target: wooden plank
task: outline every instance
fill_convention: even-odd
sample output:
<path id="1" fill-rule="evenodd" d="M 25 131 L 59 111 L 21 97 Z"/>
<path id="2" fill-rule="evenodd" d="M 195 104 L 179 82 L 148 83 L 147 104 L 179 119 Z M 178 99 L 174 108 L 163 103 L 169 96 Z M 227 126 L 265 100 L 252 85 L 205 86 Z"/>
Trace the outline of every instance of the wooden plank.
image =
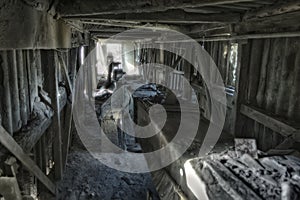
<path id="1" fill-rule="evenodd" d="M 239 71 L 237 75 L 238 78 L 236 83 L 237 87 L 236 89 L 235 106 L 236 121 L 235 122 L 235 137 L 244 137 L 248 134 L 246 133 L 245 132 L 245 128 L 247 124 L 247 118 L 243 115 L 242 115 L 240 111 L 242 103 L 243 105 L 246 101 L 247 93 L 247 87 L 248 85 L 247 80 L 249 68 L 250 58 L 250 44 L 240 44 L 239 48 L 238 63 L 239 67 Z"/>
<path id="2" fill-rule="evenodd" d="M 11 95 L 10 87 L 9 74 L 9 69 L 8 56 L 7 51 L 3 51 L 0 53 L 1 59 L 2 57 L 2 62 L 1 66 L 3 74 L 3 80 L 1 80 L 1 85 L 2 85 L 4 89 L 3 93 L 4 97 L 2 108 L 4 112 L 3 114 L 5 114 L 2 118 L 2 122 L 5 128 L 6 127 L 8 131 L 12 136 L 13 132 L 13 123 L 12 114 Z"/>
<path id="3" fill-rule="evenodd" d="M 10 86 L 12 106 L 12 112 L 13 128 L 13 132 L 17 132 L 21 127 L 22 123 L 21 124 L 20 108 L 19 93 L 18 80 L 17 63 L 17 59 L 16 50 L 12 50 L 9 54 L 10 65 L 9 68 L 9 76 Z"/>
<path id="4" fill-rule="evenodd" d="M 56 180 L 60 180 L 62 176 L 62 171 L 61 138 L 61 129 L 60 112 L 61 108 L 65 101 L 65 98 L 63 98 L 64 102 L 59 101 L 58 90 L 59 89 L 58 84 L 58 59 L 55 51 L 51 50 L 41 51 L 42 63 L 43 70 L 44 74 L 44 83 L 45 81 L 44 90 L 48 93 L 51 100 L 51 106 L 54 112 L 53 121 L 51 128 L 49 132 L 54 139 L 53 143 L 53 147 L 54 167 L 54 174 Z"/>
<path id="5" fill-rule="evenodd" d="M 57 57 L 59 58 L 59 64 L 61 64 L 65 73 L 65 77 L 66 77 L 67 81 L 68 85 L 67 83 L 69 89 L 71 93 L 73 93 L 73 89 L 71 81 L 69 77 L 68 70 L 65 62 L 61 56 Z"/>
<path id="6" fill-rule="evenodd" d="M 139 22 L 153 22 L 166 23 L 170 22 L 175 23 L 221 23 L 228 22 L 232 23 L 240 21 L 241 16 L 239 13 L 235 13 L 229 12 L 231 13 L 215 14 L 209 14 L 189 13 L 182 10 L 168 10 L 170 11 L 156 12 L 150 12 L 145 15 L 144 13 L 136 13 L 118 14 L 114 14 L 98 15 L 88 16 L 70 17 L 69 19 L 92 20 L 96 21 L 97 20 L 116 20 L 126 22 L 132 22 L 130 21 Z"/>
<path id="7" fill-rule="evenodd" d="M 140 24 L 135 24 L 123 22 L 113 20 L 111 21 L 108 20 L 104 21 L 80 21 L 84 24 L 97 25 L 103 26 L 116 27 L 130 28 L 139 29 L 150 29 L 152 30 L 157 27 L 160 28 L 167 28 L 180 31 L 183 32 L 187 32 L 187 29 L 185 29 L 182 27 L 177 26 L 173 25 L 162 24 L 156 23 L 152 25 L 150 24 L 146 26 L 139 23 Z M 101 29 L 100 27 L 99 29 Z"/>
<path id="8" fill-rule="evenodd" d="M 149 2 L 134 1 L 130 1 L 126 0 L 121 4 L 126 5 L 126 7 L 122 6 L 117 2 L 111 1 L 105 3 L 105 6 L 102 1 L 90 0 L 91 1 L 86 1 L 75 4 L 71 1 L 68 3 L 61 4 L 58 8 L 59 12 L 60 12 L 61 16 L 65 17 L 76 16 L 83 16 L 103 14 L 112 14 L 135 13 L 142 13 L 157 12 L 161 12 L 173 9 L 197 8 L 208 6 L 213 6 L 227 4 L 231 4 L 245 2 L 253 2 L 258 0 L 214 0 L 188 1 L 185 2 L 181 1 L 162 1 L 155 5 L 149 5 Z"/>
<path id="9" fill-rule="evenodd" d="M 255 40 L 251 41 L 251 50 L 249 67 L 248 82 L 248 88 L 247 99 L 253 104 L 251 105 L 256 105 L 256 96 L 258 88 L 259 81 L 260 75 L 260 71 L 262 58 L 263 52 L 263 40 Z"/>
<path id="10" fill-rule="evenodd" d="M 27 169 L 29 171 L 35 176 L 36 176 L 38 180 L 42 182 L 49 190 L 51 192 L 55 195 L 56 188 L 55 190 L 55 186 L 50 180 L 41 170 L 35 163 L 23 150 L 10 135 L 1 125 L 0 128 L 0 142 L 24 165 Z"/>
<path id="11" fill-rule="evenodd" d="M 291 37 L 298 37 L 300 36 L 300 32 L 298 31 L 294 31 L 296 32 L 290 32 L 274 33 L 270 33 L 252 34 L 240 35 L 228 37 L 222 37 L 206 38 L 205 41 L 220 41 L 237 40 L 255 39 L 273 38 Z M 198 41 L 202 41 L 203 39 L 204 38 L 201 38 L 197 39 L 194 40 Z"/>
<path id="12" fill-rule="evenodd" d="M 50 127 L 52 120 L 51 118 L 43 118 L 45 119 L 37 120 L 33 121 L 32 124 L 37 124 L 30 130 L 25 132 L 21 132 L 16 134 L 15 139 L 17 142 L 26 153 L 30 153 L 30 152 L 43 135 L 48 128 Z"/>
<path id="13" fill-rule="evenodd" d="M 271 40 L 269 39 L 265 40 L 264 39 L 264 44 L 261 66 L 260 77 L 258 89 L 256 97 L 256 99 L 258 107 L 262 107 L 264 100 L 264 96 L 266 89 L 265 84 L 266 86 L 267 78 L 267 68 L 270 51 L 270 48 Z"/>
<path id="14" fill-rule="evenodd" d="M 69 151 L 70 145 L 70 141 L 72 128 L 73 116 L 73 112 L 72 105 L 67 103 L 65 111 L 64 130 L 67 134 L 65 134 L 63 140 L 64 144 L 64 148 L 62 149 L 63 155 L 62 160 L 63 158 L 63 166 L 64 170 L 66 169 L 67 159 Z"/>
<path id="15" fill-rule="evenodd" d="M 18 78 L 19 90 L 20 108 L 20 113 L 22 122 L 22 126 L 26 125 L 28 120 L 27 114 L 28 110 L 26 102 L 25 82 L 24 65 L 23 50 L 17 50 L 17 70 Z"/>
<path id="16" fill-rule="evenodd" d="M 273 5 L 274 6 L 265 7 L 261 9 L 256 10 L 252 12 L 246 13 L 243 18 L 243 20 L 247 20 L 261 18 L 268 17 L 276 15 L 280 15 L 291 12 L 299 11 L 300 9 L 300 2 L 297 0 L 298 1 L 285 2 L 283 3 L 279 1 L 280 3 Z"/>
<path id="17" fill-rule="evenodd" d="M 61 107 L 60 109 L 59 92 L 59 88 L 58 84 L 59 80 L 59 64 L 57 52 L 54 52 L 54 65 L 52 70 L 50 70 L 54 73 L 51 75 L 51 79 L 53 82 L 53 88 L 55 92 L 50 92 L 52 93 L 51 97 L 52 101 L 52 105 L 54 109 L 55 113 L 53 121 L 54 121 L 54 123 L 53 130 L 55 134 L 54 143 L 54 157 L 55 167 L 54 165 L 55 171 L 55 176 L 56 180 L 60 180 L 61 179 L 63 175 L 63 171 L 62 150 L 62 133 L 61 120 L 60 113 Z"/>
<path id="18" fill-rule="evenodd" d="M 277 132 L 286 137 L 292 136 L 299 133 L 299 129 L 297 129 L 283 122 L 268 115 L 257 109 L 244 105 L 242 105 L 241 108 L 240 112 L 244 115 L 269 128 L 276 132 Z"/>
<path id="19" fill-rule="evenodd" d="M 72 122 L 73 120 L 72 115 L 73 117 L 73 112 L 72 105 L 66 104 L 65 115 L 65 121 L 64 125 L 65 129 L 64 129 L 67 134 L 64 135 L 63 140 L 64 144 L 65 144 L 63 149 L 62 150 L 62 154 L 63 169 L 67 168 L 66 167 L 67 161 L 68 152 L 69 154 L 70 141 L 72 126 Z M 69 77 L 68 69 L 66 65 L 66 64 L 61 56 L 59 56 L 59 59 L 60 63 L 63 67 L 68 84 L 68 86 L 72 97 L 73 91 L 73 87 L 75 80 L 75 76 L 73 79 L 73 83 L 71 83 L 71 81 Z M 76 56 L 77 58 L 77 55 Z"/>
<path id="20" fill-rule="evenodd" d="M 236 128 L 238 112 L 238 100 L 240 92 L 240 84 L 239 84 L 241 80 L 241 75 L 242 61 L 242 57 L 243 49 L 242 47 L 244 43 L 245 42 L 241 41 L 238 44 L 238 55 L 236 73 L 236 83 L 234 95 L 233 100 L 232 117 L 232 121 L 233 125 L 230 130 L 231 134 L 235 135 L 236 133 Z M 228 48 L 230 48 L 230 45 L 228 45 Z M 229 51 L 228 49 L 228 54 L 230 54 Z"/>

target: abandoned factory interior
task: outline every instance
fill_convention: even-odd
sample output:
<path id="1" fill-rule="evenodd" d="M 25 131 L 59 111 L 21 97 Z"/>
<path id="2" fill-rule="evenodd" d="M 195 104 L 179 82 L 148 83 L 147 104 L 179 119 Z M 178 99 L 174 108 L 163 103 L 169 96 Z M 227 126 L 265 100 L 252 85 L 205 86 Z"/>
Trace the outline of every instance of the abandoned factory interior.
<path id="1" fill-rule="evenodd" d="M 300 200 L 300 0 L 0 0 L 0 200 L 213 200 Z"/>

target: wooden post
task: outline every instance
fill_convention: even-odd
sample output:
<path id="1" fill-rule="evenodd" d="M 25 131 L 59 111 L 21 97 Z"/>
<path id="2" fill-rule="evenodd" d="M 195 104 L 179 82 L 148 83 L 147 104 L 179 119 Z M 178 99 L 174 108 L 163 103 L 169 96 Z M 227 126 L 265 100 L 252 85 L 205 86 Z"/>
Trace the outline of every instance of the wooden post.
<path id="1" fill-rule="evenodd" d="M 240 113 L 241 107 L 242 104 L 245 103 L 247 95 L 247 85 L 248 71 L 250 55 L 249 55 L 251 50 L 249 44 L 240 44 L 238 54 L 238 63 L 236 89 L 235 106 L 235 137 L 241 137 L 245 136 L 245 133 L 243 133 L 243 127 L 245 123 L 245 116 L 244 116 Z"/>
<path id="2" fill-rule="evenodd" d="M 18 82 L 17 67 L 17 63 L 16 50 L 12 50 L 9 55 L 11 64 L 9 71 L 10 87 L 11 92 L 12 114 L 13 130 L 14 132 L 18 131 L 21 127 L 20 108 L 19 93 Z"/>
<path id="3" fill-rule="evenodd" d="M 18 76 L 19 90 L 20 108 L 20 112 L 22 124 L 23 126 L 27 124 L 28 118 L 27 114 L 28 110 L 26 102 L 25 82 L 24 77 L 25 76 L 24 71 L 25 65 L 24 67 L 23 51 L 21 50 L 17 50 L 17 70 Z"/>
<path id="4" fill-rule="evenodd" d="M 59 100 L 59 88 L 58 84 L 59 78 L 59 64 L 57 52 L 54 52 L 54 72 L 52 78 L 54 84 L 54 88 L 53 88 L 55 92 L 51 94 L 52 105 L 55 111 L 54 122 L 53 130 L 55 131 L 54 148 L 54 152 L 55 172 L 55 178 L 59 181 L 62 177 L 63 173 L 62 150 L 62 143 L 61 122 Z"/>
<path id="5" fill-rule="evenodd" d="M 51 100 L 51 105 L 54 111 L 53 122 L 50 131 L 51 134 L 54 135 L 53 151 L 54 163 L 54 169 L 55 179 L 58 180 L 62 178 L 62 173 L 63 175 L 62 168 L 62 154 L 61 147 L 62 149 L 61 142 L 62 142 L 61 137 L 61 129 L 60 112 L 59 99 L 58 74 L 58 57 L 56 52 L 51 50 L 52 51 L 43 51 L 41 52 L 44 75 L 45 81 L 44 79 L 45 85 L 45 91 L 47 91 Z"/>
<path id="6" fill-rule="evenodd" d="M 9 77 L 9 70 L 8 61 L 7 56 L 8 58 L 7 51 L 3 51 L 1 54 L 2 60 L 3 82 L 2 83 L 2 84 L 4 88 L 4 102 L 3 107 L 4 113 L 2 121 L 4 126 L 12 136 L 13 133 L 13 124 L 12 120 L 11 99 L 11 95 Z"/>
<path id="7" fill-rule="evenodd" d="M 242 64 L 243 46 L 244 45 L 248 42 L 246 41 L 240 41 L 238 44 L 238 53 L 236 73 L 236 83 L 234 95 L 233 100 L 232 117 L 232 121 L 233 125 L 231 128 L 230 132 L 235 136 L 236 134 L 236 130 L 237 116 L 241 114 L 237 113 L 241 111 L 239 111 L 240 107 L 240 104 L 238 104 L 239 96 L 240 94 L 243 95 L 243 92 L 245 93 L 245 91 L 244 91 L 240 91 L 240 86 L 244 87 L 244 83 L 240 83 L 240 81 L 243 81 L 245 73 L 243 72 L 241 72 Z M 228 54 L 230 54 L 230 43 L 228 43 Z M 227 63 L 228 63 L 229 63 L 229 56 L 227 59 L 228 59 Z M 226 72 L 226 77 L 228 76 L 228 72 Z M 229 65 L 227 64 L 227 70 L 229 67 Z"/>
<path id="8" fill-rule="evenodd" d="M 62 157 L 63 169 L 65 169 L 67 161 L 67 158 L 69 150 L 71 133 L 72 125 L 72 119 L 73 121 L 72 114 L 72 105 L 67 104 L 66 107 L 64 114 L 65 115 L 64 120 L 64 132 L 66 132 L 62 138 L 63 140 L 64 148 L 62 148 Z M 75 85 L 73 84 L 72 84 L 68 74 L 68 69 L 62 57 L 59 57 L 60 64 L 63 66 L 65 77 L 66 78 L 68 83 L 67 85 L 71 93 L 72 96 L 73 94 L 73 89 L 72 85 Z"/>

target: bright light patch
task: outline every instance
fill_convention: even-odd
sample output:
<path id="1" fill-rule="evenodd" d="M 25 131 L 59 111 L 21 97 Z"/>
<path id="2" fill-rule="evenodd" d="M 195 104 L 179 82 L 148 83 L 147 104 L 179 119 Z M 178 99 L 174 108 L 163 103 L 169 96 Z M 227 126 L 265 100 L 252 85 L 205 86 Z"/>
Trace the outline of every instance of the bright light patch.
<path id="1" fill-rule="evenodd" d="M 209 199 L 206 193 L 206 186 L 205 184 L 200 178 L 197 174 L 192 165 L 189 159 L 184 165 L 185 175 L 186 173 L 186 179 L 188 187 L 199 200 L 209 200 Z"/>

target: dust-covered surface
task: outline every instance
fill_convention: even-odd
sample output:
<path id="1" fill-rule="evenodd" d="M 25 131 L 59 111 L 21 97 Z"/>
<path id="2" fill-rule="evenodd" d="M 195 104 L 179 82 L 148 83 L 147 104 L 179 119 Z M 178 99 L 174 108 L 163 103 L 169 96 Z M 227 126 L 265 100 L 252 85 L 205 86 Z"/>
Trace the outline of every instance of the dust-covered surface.
<path id="1" fill-rule="evenodd" d="M 57 199 L 66 200 L 84 200 L 88 199 L 103 200 L 109 200 L 113 199 L 124 200 L 146 200 L 151 195 L 153 200 L 158 199 L 158 196 L 149 173 L 145 174 L 133 174 L 121 172 L 108 167 L 103 164 L 89 154 L 80 141 L 77 135 L 75 135 L 73 141 L 72 149 L 68 157 L 67 167 L 62 181 L 58 182 L 58 190 Z M 109 122 L 104 125 L 110 127 L 107 129 L 113 129 L 113 119 L 110 124 Z"/>
<path id="2" fill-rule="evenodd" d="M 231 199 L 271 199 L 277 200 L 281 199 L 288 200 L 300 199 L 300 159 L 292 156 L 272 156 L 270 157 L 261 153 L 260 158 L 256 159 L 247 154 L 243 154 L 240 158 L 235 151 L 225 151 L 219 154 L 213 154 L 205 158 L 197 158 L 190 161 L 190 163 L 199 178 L 199 183 L 193 185 L 199 196 L 204 194 L 208 195 L 206 199 Z M 203 185 L 206 187 L 197 187 Z"/>

